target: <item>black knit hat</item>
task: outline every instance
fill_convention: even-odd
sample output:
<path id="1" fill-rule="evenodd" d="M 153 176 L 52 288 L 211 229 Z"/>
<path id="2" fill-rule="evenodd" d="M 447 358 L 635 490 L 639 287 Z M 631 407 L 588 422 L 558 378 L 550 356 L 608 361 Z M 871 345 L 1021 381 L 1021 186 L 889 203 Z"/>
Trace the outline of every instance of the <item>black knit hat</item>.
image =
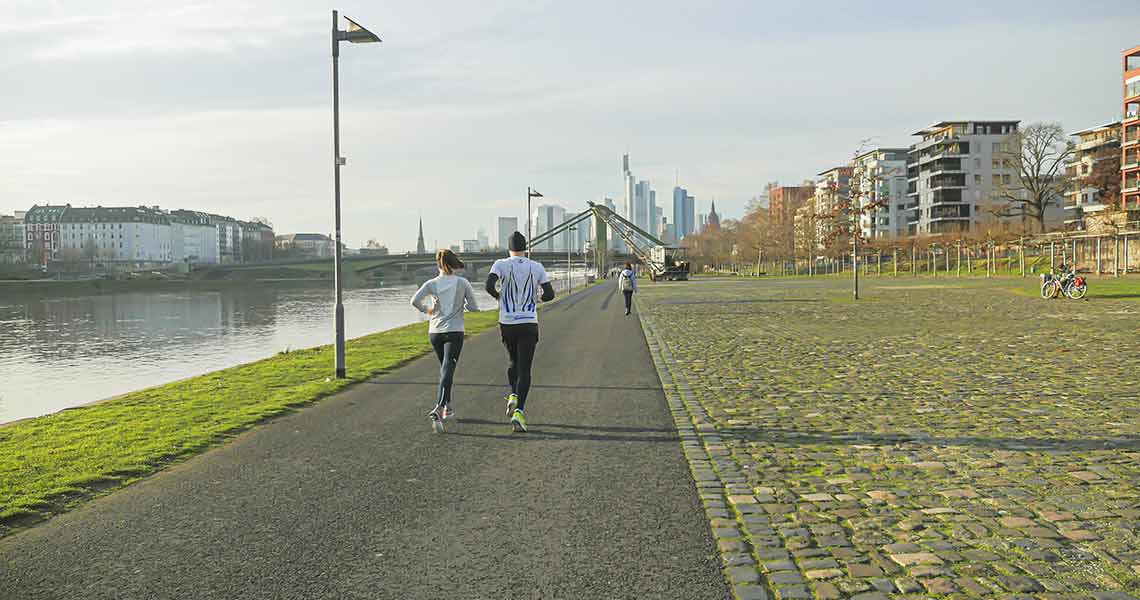
<path id="1" fill-rule="evenodd" d="M 527 241 L 524 235 L 517 231 L 515 231 L 510 236 L 508 242 L 509 250 L 519 252 L 526 250 Z"/>

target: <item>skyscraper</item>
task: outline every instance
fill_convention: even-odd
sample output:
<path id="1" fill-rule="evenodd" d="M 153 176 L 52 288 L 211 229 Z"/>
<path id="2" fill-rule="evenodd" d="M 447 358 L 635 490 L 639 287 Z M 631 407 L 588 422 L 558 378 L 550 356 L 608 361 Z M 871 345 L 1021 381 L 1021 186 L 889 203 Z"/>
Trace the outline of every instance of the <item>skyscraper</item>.
<path id="1" fill-rule="evenodd" d="M 675 242 L 679 243 L 684 237 L 692 234 L 696 231 L 695 200 L 693 196 L 689 195 L 686 189 L 678 186 L 674 188 L 673 195 L 673 218 L 672 223 L 674 226 L 675 238 Z"/>
<path id="2" fill-rule="evenodd" d="M 534 211 L 533 217 L 535 230 L 533 238 L 536 238 L 542 234 L 563 223 L 566 212 L 562 206 L 546 204 L 538 206 Z M 532 250 L 541 251 L 554 251 L 566 249 L 566 235 L 555 235 L 556 239 L 550 240 L 533 247 Z"/>
<path id="3" fill-rule="evenodd" d="M 512 233 L 518 230 L 518 223 L 519 219 L 516 217 L 498 217 L 496 223 L 496 248 L 502 250 L 509 248 L 509 238 Z"/>

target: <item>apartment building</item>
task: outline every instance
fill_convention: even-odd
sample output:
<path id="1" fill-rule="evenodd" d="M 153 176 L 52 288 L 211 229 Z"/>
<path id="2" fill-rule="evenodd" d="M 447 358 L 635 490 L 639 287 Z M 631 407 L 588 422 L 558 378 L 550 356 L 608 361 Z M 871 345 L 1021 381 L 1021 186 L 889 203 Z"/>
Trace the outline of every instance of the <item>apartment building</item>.
<path id="1" fill-rule="evenodd" d="M 1125 51 L 1122 58 L 1123 76 L 1123 97 L 1122 124 L 1123 130 L 1121 144 L 1122 153 L 1121 164 L 1121 208 L 1127 212 L 1128 221 L 1140 221 L 1140 45 Z"/>
<path id="2" fill-rule="evenodd" d="M 14 215 L 0 215 L 0 265 L 8 265 L 24 263 L 26 261 L 24 211 L 15 211 Z"/>
<path id="3" fill-rule="evenodd" d="M 891 239 L 907 233 L 907 170 L 906 165 L 908 148 L 878 148 L 863 153 L 855 158 L 853 166 L 851 192 L 861 205 L 860 224 L 861 236 L 866 239 Z M 877 207 L 873 210 L 867 209 L 872 206 Z"/>
<path id="4" fill-rule="evenodd" d="M 106 265 L 112 263 L 133 267 L 165 265 L 175 261 L 173 235 L 169 216 L 155 207 L 68 207 L 58 218 L 58 255 L 63 262 L 73 263 L 86 262 Z"/>
<path id="5" fill-rule="evenodd" d="M 276 236 L 275 241 L 276 251 L 281 254 L 286 255 L 313 258 L 329 258 L 335 254 L 335 242 L 329 235 L 315 233 L 297 233 Z"/>
<path id="6" fill-rule="evenodd" d="M 1106 168 L 1116 171 L 1121 144 L 1121 121 L 1111 123 L 1071 133 L 1076 139 L 1073 157 L 1066 166 L 1066 177 L 1071 182 L 1064 194 L 1064 225 L 1071 230 L 1083 230 L 1094 229 L 1087 221 L 1096 222 L 1096 217 L 1110 205 L 1119 200 L 1116 193 L 1103 188 L 1106 181 L 1117 176 L 1117 172 L 1105 172 Z"/>
<path id="7" fill-rule="evenodd" d="M 818 174 L 813 199 L 813 206 L 817 231 L 816 235 L 817 243 L 825 246 L 834 236 L 834 232 L 837 227 L 837 220 L 843 218 L 842 212 L 844 205 L 850 197 L 853 167 L 846 165 L 832 168 Z"/>
<path id="8" fill-rule="evenodd" d="M 913 134 L 923 139 L 909 149 L 907 158 L 908 198 L 907 234 L 933 235 L 974 231 L 999 219 L 993 215 L 1005 202 L 996 197 L 1001 186 L 1013 184 L 1016 177 L 1016 165 L 1002 155 L 1009 151 L 1009 137 L 1018 130 L 1019 120 L 977 121 L 963 120 L 938 122 Z"/>

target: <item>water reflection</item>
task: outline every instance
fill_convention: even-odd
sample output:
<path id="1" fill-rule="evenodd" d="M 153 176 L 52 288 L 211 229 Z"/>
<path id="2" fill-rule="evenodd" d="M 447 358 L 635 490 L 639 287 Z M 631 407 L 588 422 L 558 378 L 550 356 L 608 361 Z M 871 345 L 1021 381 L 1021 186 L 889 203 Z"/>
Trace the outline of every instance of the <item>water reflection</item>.
<path id="1" fill-rule="evenodd" d="M 332 343 L 332 292 L 325 288 L 249 286 L 219 291 L 139 292 L 93 295 L 25 294 L 0 297 L 0 422 L 35 416 L 273 355 L 281 350 Z M 407 302 L 415 286 L 397 286 L 345 292 L 347 335 L 352 338 L 423 319 Z M 480 303 L 491 308 L 495 301 L 480 291 Z"/>

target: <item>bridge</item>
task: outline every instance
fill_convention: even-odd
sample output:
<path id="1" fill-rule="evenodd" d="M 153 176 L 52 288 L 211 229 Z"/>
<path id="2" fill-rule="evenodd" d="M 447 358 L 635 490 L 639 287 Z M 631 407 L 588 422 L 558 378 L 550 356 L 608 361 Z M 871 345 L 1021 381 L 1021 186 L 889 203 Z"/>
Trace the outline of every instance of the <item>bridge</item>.
<path id="1" fill-rule="evenodd" d="M 607 207 L 588 201 L 588 207 L 557 226 L 534 237 L 529 243 L 532 248 L 549 244 L 573 228 L 590 226 L 593 234 L 589 248 L 569 253 L 565 251 L 533 251 L 529 255 L 549 268 L 557 268 L 562 265 L 592 266 L 596 273 L 604 273 L 613 266 L 628 262 L 643 263 L 655 271 L 663 270 L 665 265 L 655 263 L 650 251 L 651 246 L 666 246 L 663 241 L 640 228 Z M 342 260 L 343 271 L 350 276 L 377 278 L 398 273 L 402 277 L 420 276 L 435 267 L 435 253 L 409 253 L 402 254 L 375 255 L 367 254 L 344 256 Z M 331 273 L 333 262 L 331 258 L 288 258 L 257 263 L 216 265 L 201 268 L 197 271 L 206 279 L 223 279 L 242 272 L 254 273 L 258 270 L 268 271 L 273 269 L 304 268 L 312 272 L 321 272 L 320 265 L 328 265 Z M 501 250 L 461 254 L 469 277 L 477 277 L 496 260 L 506 256 L 506 252 Z M 624 243 L 629 252 L 610 247 L 610 228 Z"/>

